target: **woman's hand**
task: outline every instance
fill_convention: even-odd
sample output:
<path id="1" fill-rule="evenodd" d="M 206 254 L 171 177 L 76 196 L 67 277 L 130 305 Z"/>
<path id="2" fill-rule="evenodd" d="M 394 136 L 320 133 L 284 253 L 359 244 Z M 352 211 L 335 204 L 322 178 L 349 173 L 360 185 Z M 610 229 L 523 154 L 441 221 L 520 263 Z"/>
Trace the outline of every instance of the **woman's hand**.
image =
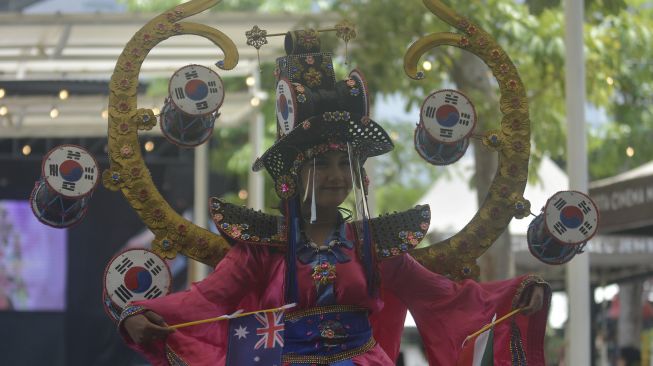
<path id="1" fill-rule="evenodd" d="M 136 344 L 146 344 L 156 340 L 164 339 L 176 330 L 169 327 L 161 316 L 151 311 L 147 311 L 144 313 L 128 317 L 123 321 L 123 326 L 127 333 Z"/>
<path id="2" fill-rule="evenodd" d="M 521 314 L 526 315 L 531 315 L 539 311 L 543 307 L 544 301 L 545 286 L 537 284 L 529 287 L 523 292 L 521 297 L 519 303 L 518 307 L 522 308 Z"/>

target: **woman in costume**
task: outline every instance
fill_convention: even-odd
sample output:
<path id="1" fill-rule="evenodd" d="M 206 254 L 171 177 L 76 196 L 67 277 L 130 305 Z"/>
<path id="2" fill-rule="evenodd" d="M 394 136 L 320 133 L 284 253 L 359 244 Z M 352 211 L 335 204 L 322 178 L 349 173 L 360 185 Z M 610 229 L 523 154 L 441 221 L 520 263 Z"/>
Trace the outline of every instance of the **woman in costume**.
<path id="1" fill-rule="evenodd" d="M 224 364 L 230 340 L 226 322 L 215 322 L 172 330 L 167 326 L 231 313 L 239 309 L 250 311 L 280 307 L 291 302 L 298 305 L 285 315 L 283 362 L 290 365 L 394 365 L 397 358 L 406 311 L 410 310 L 417 324 L 431 365 L 454 365 L 464 339 L 492 319 L 521 306 L 525 310 L 510 321 L 494 327 L 495 344 L 506 345 L 494 349 L 494 358 L 515 365 L 543 365 L 543 336 L 550 293 L 546 284 L 536 277 L 526 276 L 506 281 L 482 284 L 469 280 L 455 282 L 420 265 L 409 253 L 425 236 L 430 220 L 429 206 L 420 206 L 402 212 L 370 219 L 366 203 L 367 179 L 363 165 L 368 158 L 389 152 L 394 146 L 384 129 L 368 117 L 367 92 L 362 78 L 353 77 L 336 83 L 330 54 L 320 52 L 316 34 L 299 30 L 286 38 L 287 55 L 277 60 L 279 79 L 290 84 L 297 99 L 295 126 L 279 118 L 279 137 L 276 143 L 255 162 L 253 169 L 264 169 L 273 177 L 277 193 L 282 199 L 282 216 L 278 217 L 242 208 L 214 198 L 210 200 L 210 209 L 218 230 L 233 246 L 208 277 L 184 292 L 131 304 L 122 312 L 119 328 L 127 343 L 143 354 L 155 365 L 172 364 L 205 365 Z M 339 208 L 351 194 L 355 209 L 353 215 Z"/>

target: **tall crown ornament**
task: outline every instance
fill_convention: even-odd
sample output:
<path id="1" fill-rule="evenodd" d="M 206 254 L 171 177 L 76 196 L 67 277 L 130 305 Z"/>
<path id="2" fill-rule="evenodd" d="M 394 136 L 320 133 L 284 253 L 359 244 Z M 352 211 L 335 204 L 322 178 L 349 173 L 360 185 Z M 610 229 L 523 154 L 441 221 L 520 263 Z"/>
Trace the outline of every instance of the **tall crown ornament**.
<path id="1" fill-rule="evenodd" d="M 447 135 L 439 142 L 447 144 L 450 153 L 438 161 L 448 163 L 457 160 L 466 148 L 466 136 L 481 138 L 487 148 L 497 151 L 499 155 L 499 162 L 496 174 L 484 202 L 469 223 L 459 232 L 450 238 L 423 248 L 416 249 L 411 253 L 417 260 L 432 271 L 442 273 L 454 279 L 477 278 L 480 272 L 476 261 L 492 244 L 506 228 L 513 217 L 522 218 L 530 214 L 530 204 L 523 196 L 526 183 L 530 150 L 530 126 L 528 106 L 524 85 L 513 63 L 502 47 L 498 45 L 494 38 L 480 27 L 459 14 L 439 0 L 423 0 L 424 5 L 435 15 L 459 31 L 457 33 L 449 32 L 434 33 L 421 37 L 408 48 L 404 56 L 404 70 L 409 77 L 416 80 L 424 80 L 424 71 L 418 71 L 418 61 L 426 53 L 439 46 L 453 46 L 472 53 L 484 61 L 490 69 L 498 83 L 500 91 L 500 108 L 503 115 L 500 131 L 487 131 L 482 134 L 464 135 L 458 140 Z M 416 146 L 421 156 L 425 151 L 422 146 Z"/>
<path id="2" fill-rule="evenodd" d="M 161 42 L 169 38 L 182 35 L 195 35 L 206 38 L 222 50 L 225 58 L 216 62 L 217 69 L 226 70 L 233 69 L 238 62 L 239 55 L 234 42 L 222 32 L 207 25 L 184 21 L 184 19 L 204 11 L 218 4 L 221 0 L 193 0 L 165 11 L 151 20 L 134 34 L 123 50 L 116 64 L 110 84 L 108 131 L 108 141 L 110 165 L 103 175 L 103 184 L 110 190 L 121 191 L 145 224 L 155 235 L 152 248 L 155 253 L 165 258 L 172 258 L 181 253 L 191 258 L 212 266 L 222 259 L 230 247 L 226 240 L 188 221 L 175 212 L 163 198 L 154 184 L 142 157 L 138 139 L 138 130 L 151 130 L 157 124 L 157 117 L 151 108 L 137 108 L 137 89 L 141 65 L 151 50 Z M 130 154 L 120 153 L 129 150 Z"/>

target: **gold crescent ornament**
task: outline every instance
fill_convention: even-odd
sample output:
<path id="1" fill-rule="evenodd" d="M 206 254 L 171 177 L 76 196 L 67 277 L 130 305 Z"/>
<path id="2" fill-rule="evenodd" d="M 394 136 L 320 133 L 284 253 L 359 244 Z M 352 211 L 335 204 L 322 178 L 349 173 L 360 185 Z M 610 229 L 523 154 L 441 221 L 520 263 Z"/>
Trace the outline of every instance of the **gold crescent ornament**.
<path id="1" fill-rule="evenodd" d="M 156 235 L 151 250 L 165 258 L 173 258 L 179 253 L 209 265 L 214 265 L 222 259 L 230 247 L 226 240 L 188 221 L 175 212 L 163 198 L 153 182 L 142 157 L 138 139 L 138 130 L 148 130 L 156 126 L 156 116 L 151 109 L 137 108 L 137 91 L 140 69 L 145 58 L 154 47 L 168 38 L 180 35 L 197 35 L 208 39 L 223 51 L 224 59 L 217 62 L 216 67 L 225 70 L 233 69 L 238 62 L 238 51 L 233 41 L 223 33 L 216 29 L 202 24 L 181 21 L 186 18 L 206 10 L 218 4 L 221 0 L 193 0 L 170 9 L 155 17 L 134 34 L 123 50 L 116 64 L 110 84 L 108 130 L 108 142 L 110 166 L 103 174 L 103 182 L 106 188 L 116 191 L 120 190 L 148 228 Z"/>
<path id="2" fill-rule="evenodd" d="M 497 171 L 484 202 L 469 223 L 459 232 L 450 238 L 423 248 L 411 251 L 412 255 L 423 265 L 432 271 L 444 274 L 453 279 L 478 278 L 479 270 L 476 261 L 496 240 L 506 228 L 513 217 L 521 218 L 529 214 L 530 204 L 523 197 L 527 176 L 530 151 L 530 126 L 528 104 L 525 89 L 517 70 L 508 55 L 488 33 L 438 0 L 422 0 L 426 7 L 434 14 L 450 25 L 458 29 L 459 33 L 442 32 L 425 35 L 413 43 L 407 50 L 404 57 L 404 70 L 409 77 L 418 80 L 423 79 L 424 73 L 416 71 L 420 57 L 430 50 L 440 46 L 453 46 L 472 53 L 484 61 L 490 69 L 499 86 L 500 92 L 500 109 L 502 117 L 500 130 L 486 132 L 483 141 L 485 146 L 498 152 L 499 156 Z"/>

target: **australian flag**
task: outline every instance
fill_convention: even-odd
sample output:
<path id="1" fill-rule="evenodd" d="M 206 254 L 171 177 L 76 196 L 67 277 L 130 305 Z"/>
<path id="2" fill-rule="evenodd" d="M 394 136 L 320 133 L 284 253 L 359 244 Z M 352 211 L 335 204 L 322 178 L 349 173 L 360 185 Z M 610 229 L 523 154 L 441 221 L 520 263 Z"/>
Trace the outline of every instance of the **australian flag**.
<path id="1" fill-rule="evenodd" d="M 284 342 L 283 334 L 284 330 L 283 310 L 275 312 L 258 313 L 241 317 L 235 318 L 229 320 L 229 336 L 227 358 L 226 366 L 282 366 L 281 358 Z"/>

